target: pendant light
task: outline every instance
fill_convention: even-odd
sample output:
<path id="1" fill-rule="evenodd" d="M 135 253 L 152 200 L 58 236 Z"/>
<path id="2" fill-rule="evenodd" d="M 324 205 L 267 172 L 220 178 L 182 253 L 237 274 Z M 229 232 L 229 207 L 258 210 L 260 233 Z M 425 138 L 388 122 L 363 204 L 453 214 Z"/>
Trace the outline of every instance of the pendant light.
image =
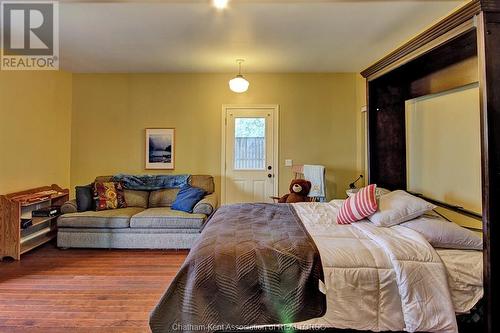
<path id="1" fill-rule="evenodd" d="M 221 10 L 225 9 L 228 5 L 229 0 L 212 0 L 212 2 L 213 6 L 220 10 Z"/>
<path id="2" fill-rule="evenodd" d="M 245 79 L 241 73 L 241 66 L 244 61 L 243 59 L 238 59 L 237 62 L 239 66 L 239 71 L 237 76 L 229 81 L 229 86 L 231 91 L 238 93 L 242 93 L 247 91 L 249 87 L 249 82 Z"/>

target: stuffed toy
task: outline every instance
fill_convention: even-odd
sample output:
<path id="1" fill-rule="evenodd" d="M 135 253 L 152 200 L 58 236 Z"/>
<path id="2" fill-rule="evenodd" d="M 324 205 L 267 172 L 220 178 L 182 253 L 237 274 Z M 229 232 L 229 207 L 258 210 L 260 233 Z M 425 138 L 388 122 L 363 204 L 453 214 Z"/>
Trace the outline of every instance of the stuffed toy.
<path id="1" fill-rule="evenodd" d="M 306 202 L 310 201 L 307 195 L 309 194 L 311 187 L 311 182 L 303 179 L 296 179 L 291 182 L 289 190 L 290 190 L 290 193 L 283 196 L 278 200 L 278 203 L 289 203 Z"/>

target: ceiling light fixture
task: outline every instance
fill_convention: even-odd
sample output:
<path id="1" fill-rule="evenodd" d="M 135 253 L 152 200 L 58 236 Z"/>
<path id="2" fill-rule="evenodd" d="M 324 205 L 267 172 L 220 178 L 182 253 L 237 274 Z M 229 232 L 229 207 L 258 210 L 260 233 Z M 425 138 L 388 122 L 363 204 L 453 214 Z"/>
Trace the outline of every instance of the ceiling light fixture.
<path id="1" fill-rule="evenodd" d="M 213 6 L 220 10 L 225 9 L 227 7 L 229 0 L 212 0 Z"/>
<path id="2" fill-rule="evenodd" d="M 238 93 L 242 93 L 247 91 L 249 87 L 249 82 L 245 79 L 241 73 L 241 66 L 244 61 L 243 59 L 237 59 L 236 62 L 237 62 L 239 66 L 239 71 L 237 76 L 229 81 L 229 86 L 231 91 Z"/>

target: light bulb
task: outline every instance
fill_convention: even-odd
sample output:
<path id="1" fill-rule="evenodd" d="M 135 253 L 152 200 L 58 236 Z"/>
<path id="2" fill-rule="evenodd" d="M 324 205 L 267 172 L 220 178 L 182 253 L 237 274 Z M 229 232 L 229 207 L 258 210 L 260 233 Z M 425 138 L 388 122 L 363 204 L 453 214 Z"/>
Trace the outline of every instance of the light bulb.
<path id="1" fill-rule="evenodd" d="M 247 91 L 249 87 L 249 82 L 241 75 L 237 75 L 237 76 L 229 81 L 229 86 L 231 91 L 238 93 L 242 93 Z"/>
<path id="2" fill-rule="evenodd" d="M 229 0 L 212 0 L 213 5 L 218 9 L 225 9 L 227 7 Z"/>

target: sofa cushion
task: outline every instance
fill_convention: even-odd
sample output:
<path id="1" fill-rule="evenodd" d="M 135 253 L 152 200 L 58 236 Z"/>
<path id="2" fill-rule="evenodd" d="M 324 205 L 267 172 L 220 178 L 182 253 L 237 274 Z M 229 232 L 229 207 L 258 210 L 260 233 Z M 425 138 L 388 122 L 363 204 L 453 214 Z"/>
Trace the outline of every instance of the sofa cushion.
<path id="1" fill-rule="evenodd" d="M 201 189 L 205 190 L 206 193 L 209 194 L 213 193 L 215 190 L 214 180 L 212 176 L 208 175 L 191 175 L 190 179 L 189 180 L 189 184 L 193 187 L 201 188 Z"/>
<path id="2" fill-rule="evenodd" d="M 129 207 L 127 208 L 99 211 L 90 211 L 65 214 L 58 218 L 57 223 L 58 227 L 67 228 L 130 228 L 130 218 L 144 210 L 142 208 L 134 207 Z"/>
<path id="3" fill-rule="evenodd" d="M 150 191 L 140 191 L 124 189 L 124 195 L 126 203 L 128 207 L 135 207 L 148 208 L 149 192 Z"/>
<path id="4" fill-rule="evenodd" d="M 180 189 L 163 189 L 159 190 L 151 191 L 149 195 L 149 207 L 151 208 L 164 207 L 170 207 L 175 200 Z"/>
<path id="5" fill-rule="evenodd" d="M 163 207 L 161 208 L 149 208 L 133 216 L 130 221 L 130 228 L 173 228 L 175 229 L 184 228 L 200 229 L 203 225 L 207 215 L 201 214 L 192 214 L 180 211 L 173 210 L 169 207 Z"/>

